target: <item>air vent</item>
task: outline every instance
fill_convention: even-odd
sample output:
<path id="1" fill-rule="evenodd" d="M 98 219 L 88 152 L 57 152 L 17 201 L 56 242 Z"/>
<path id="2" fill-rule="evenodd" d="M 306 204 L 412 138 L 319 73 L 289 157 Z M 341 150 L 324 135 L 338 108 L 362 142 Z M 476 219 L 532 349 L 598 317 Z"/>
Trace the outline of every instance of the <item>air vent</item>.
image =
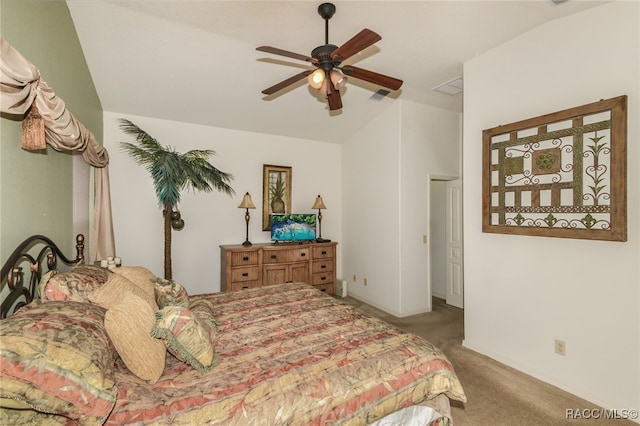
<path id="1" fill-rule="evenodd" d="M 463 81 L 461 77 L 456 77 L 456 78 L 446 82 L 440 85 L 433 88 L 433 90 L 450 95 L 455 95 L 461 93 L 463 90 Z"/>
<path id="2" fill-rule="evenodd" d="M 388 90 L 383 89 L 379 89 L 369 98 L 375 100 L 380 100 L 384 98 L 390 94 L 390 91 Z"/>

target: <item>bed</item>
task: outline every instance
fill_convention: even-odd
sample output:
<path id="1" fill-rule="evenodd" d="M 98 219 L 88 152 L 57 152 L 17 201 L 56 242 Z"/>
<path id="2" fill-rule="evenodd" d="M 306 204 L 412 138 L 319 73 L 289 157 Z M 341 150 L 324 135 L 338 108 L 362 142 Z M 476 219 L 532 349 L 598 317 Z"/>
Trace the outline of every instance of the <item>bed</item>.
<path id="1" fill-rule="evenodd" d="M 108 268 L 83 264 L 83 236 L 78 236 L 76 258 L 66 258 L 52 240 L 36 235 L 19 245 L 2 268 L 2 298 L 0 326 L 0 424 L 43 424 L 118 425 L 124 424 L 317 425 L 387 425 L 410 424 L 451 425 L 449 400 L 467 401 L 453 367 L 441 351 L 425 340 L 368 315 L 304 283 L 287 283 L 234 292 L 190 295 L 178 282 L 162 280 L 140 265 Z"/>

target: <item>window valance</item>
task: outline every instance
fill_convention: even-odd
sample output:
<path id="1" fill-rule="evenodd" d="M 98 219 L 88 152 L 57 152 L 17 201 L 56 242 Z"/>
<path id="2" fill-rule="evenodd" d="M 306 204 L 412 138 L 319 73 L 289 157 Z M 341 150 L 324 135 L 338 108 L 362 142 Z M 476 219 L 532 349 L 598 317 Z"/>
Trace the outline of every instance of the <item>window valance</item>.
<path id="1" fill-rule="evenodd" d="M 64 102 L 42 78 L 38 69 L 9 44 L 4 38 L 0 36 L 0 112 L 17 115 L 25 115 L 23 126 L 22 148 L 29 150 L 44 150 L 47 144 L 57 151 L 80 152 L 87 163 L 95 168 L 94 226 L 91 233 L 90 256 L 91 261 L 115 255 L 115 248 L 111 215 L 108 167 L 109 158 L 107 150 L 97 141 L 92 133 L 68 111 Z"/>

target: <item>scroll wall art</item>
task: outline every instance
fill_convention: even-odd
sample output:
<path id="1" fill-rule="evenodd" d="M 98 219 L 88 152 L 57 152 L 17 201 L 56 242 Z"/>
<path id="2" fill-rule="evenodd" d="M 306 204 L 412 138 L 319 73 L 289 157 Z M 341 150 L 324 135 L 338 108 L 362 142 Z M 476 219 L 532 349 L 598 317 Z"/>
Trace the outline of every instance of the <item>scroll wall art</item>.
<path id="1" fill-rule="evenodd" d="M 626 136 L 627 96 L 621 96 L 489 129 L 483 131 L 483 232 L 596 240 L 627 241 L 626 206 Z"/>

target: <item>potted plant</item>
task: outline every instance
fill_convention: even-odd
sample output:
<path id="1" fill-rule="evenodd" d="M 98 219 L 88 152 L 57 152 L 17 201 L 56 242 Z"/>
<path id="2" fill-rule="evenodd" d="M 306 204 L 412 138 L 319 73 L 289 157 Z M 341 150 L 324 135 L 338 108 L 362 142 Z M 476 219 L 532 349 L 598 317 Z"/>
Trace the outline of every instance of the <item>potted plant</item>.
<path id="1" fill-rule="evenodd" d="M 193 150 L 183 154 L 176 151 L 170 147 L 161 145 L 152 137 L 129 120 L 120 119 L 120 127 L 125 133 L 135 137 L 137 144 L 121 143 L 122 149 L 131 156 L 135 162 L 146 167 L 152 177 L 159 204 L 162 209 L 164 220 L 164 278 L 168 280 L 172 279 L 171 245 L 172 227 L 177 230 L 182 229 L 184 222 L 177 208 L 182 190 L 191 188 L 199 191 L 210 192 L 215 189 L 232 196 L 234 191 L 228 184 L 233 178 L 230 174 L 220 171 L 208 162 L 208 158 L 216 153 L 211 150 Z"/>

